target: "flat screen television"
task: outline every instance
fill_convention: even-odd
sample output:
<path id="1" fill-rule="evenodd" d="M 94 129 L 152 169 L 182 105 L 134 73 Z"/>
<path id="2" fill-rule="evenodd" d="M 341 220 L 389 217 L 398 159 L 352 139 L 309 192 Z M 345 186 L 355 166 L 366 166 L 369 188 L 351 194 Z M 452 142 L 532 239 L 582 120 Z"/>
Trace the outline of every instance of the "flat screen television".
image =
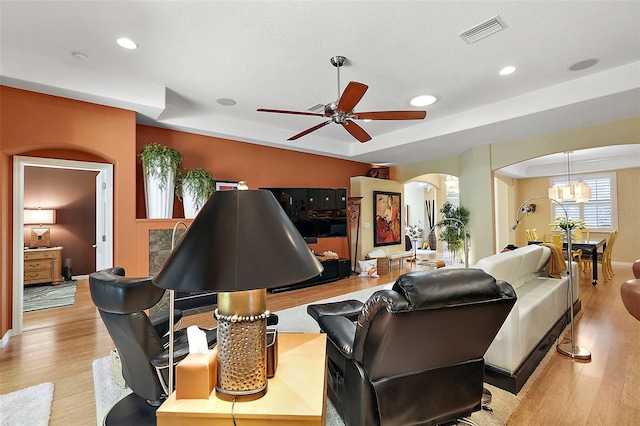
<path id="1" fill-rule="evenodd" d="M 302 236 L 306 238 L 341 237 L 347 237 L 347 188 L 259 188 L 271 191 L 287 215 L 292 221 Z"/>

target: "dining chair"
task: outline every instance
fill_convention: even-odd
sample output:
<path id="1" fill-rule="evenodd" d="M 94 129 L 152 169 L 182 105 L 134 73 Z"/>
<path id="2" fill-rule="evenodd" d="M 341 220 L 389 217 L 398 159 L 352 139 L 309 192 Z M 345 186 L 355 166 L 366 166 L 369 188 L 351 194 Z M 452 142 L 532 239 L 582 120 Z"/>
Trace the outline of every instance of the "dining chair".
<path id="1" fill-rule="evenodd" d="M 555 232 L 551 232 L 553 233 L 543 235 L 543 242 L 553 244 L 561 248 L 563 247 L 562 234 L 563 233 Z"/>
<path id="2" fill-rule="evenodd" d="M 612 262 L 611 258 L 613 249 L 617 238 L 618 230 L 611 232 L 609 237 L 606 243 L 606 247 L 603 253 L 598 253 L 597 257 L 598 257 L 597 261 L 601 266 L 604 277 L 606 281 L 610 280 L 614 274 L 612 266 Z M 589 271 L 591 271 L 591 262 L 589 261 L 590 255 L 584 255 L 586 263 L 584 263 Z"/>
<path id="3" fill-rule="evenodd" d="M 576 242 L 585 242 L 590 240 L 590 232 L 589 228 L 575 228 L 574 231 Z"/>

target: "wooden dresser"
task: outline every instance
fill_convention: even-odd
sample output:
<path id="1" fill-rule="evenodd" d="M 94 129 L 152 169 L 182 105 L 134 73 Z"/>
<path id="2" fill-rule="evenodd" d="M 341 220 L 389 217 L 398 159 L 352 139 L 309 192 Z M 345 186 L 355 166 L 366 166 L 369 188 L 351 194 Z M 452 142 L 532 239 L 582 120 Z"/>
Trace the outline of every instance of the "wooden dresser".
<path id="1" fill-rule="evenodd" d="M 29 249 L 24 251 L 24 275 L 23 279 L 24 285 L 43 283 L 51 283 L 55 285 L 59 284 L 62 279 L 62 251 L 63 247 L 54 247 L 50 248 L 43 248 Z"/>

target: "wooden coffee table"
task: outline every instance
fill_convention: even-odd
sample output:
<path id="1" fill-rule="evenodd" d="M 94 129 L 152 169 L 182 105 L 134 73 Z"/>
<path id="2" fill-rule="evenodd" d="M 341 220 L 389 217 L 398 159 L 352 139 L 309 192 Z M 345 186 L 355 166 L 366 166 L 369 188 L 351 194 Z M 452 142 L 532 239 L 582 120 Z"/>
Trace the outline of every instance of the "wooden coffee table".
<path id="1" fill-rule="evenodd" d="M 236 402 L 233 410 L 237 423 L 244 426 L 257 425 L 325 425 L 326 385 L 326 334 L 296 334 L 278 333 L 278 364 L 275 376 L 268 380 L 268 390 L 265 396 L 257 400 L 246 402 Z M 208 425 L 231 425 L 231 415 L 232 403 L 217 398 L 214 390 L 208 399 L 175 399 L 175 392 L 157 409 L 157 426 L 187 425 L 191 426 Z"/>

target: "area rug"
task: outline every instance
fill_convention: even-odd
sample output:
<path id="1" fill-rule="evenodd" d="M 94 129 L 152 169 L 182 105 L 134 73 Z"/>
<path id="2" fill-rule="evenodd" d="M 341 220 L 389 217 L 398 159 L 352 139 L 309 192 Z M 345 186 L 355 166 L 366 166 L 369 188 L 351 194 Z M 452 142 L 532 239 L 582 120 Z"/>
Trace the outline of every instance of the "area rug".
<path id="1" fill-rule="evenodd" d="M 0 426 L 48 426 L 51 413 L 51 408 L 54 392 L 54 383 L 47 382 L 0 396 Z"/>
<path id="2" fill-rule="evenodd" d="M 132 392 L 128 387 L 124 387 L 119 384 L 125 382 L 121 377 L 113 378 L 111 366 L 111 357 L 107 356 L 93 361 L 92 365 L 93 371 L 94 388 L 96 407 L 96 421 L 97 426 L 102 426 L 104 418 L 111 408 L 120 400 Z"/>
<path id="3" fill-rule="evenodd" d="M 75 298 L 77 281 L 76 280 L 62 282 L 57 285 L 52 285 L 48 284 L 42 285 L 30 285 L 24 287 L 24 293 L 23 312 L 29 312 L 39 310 L 71 305 L 75 303 Z"/>

